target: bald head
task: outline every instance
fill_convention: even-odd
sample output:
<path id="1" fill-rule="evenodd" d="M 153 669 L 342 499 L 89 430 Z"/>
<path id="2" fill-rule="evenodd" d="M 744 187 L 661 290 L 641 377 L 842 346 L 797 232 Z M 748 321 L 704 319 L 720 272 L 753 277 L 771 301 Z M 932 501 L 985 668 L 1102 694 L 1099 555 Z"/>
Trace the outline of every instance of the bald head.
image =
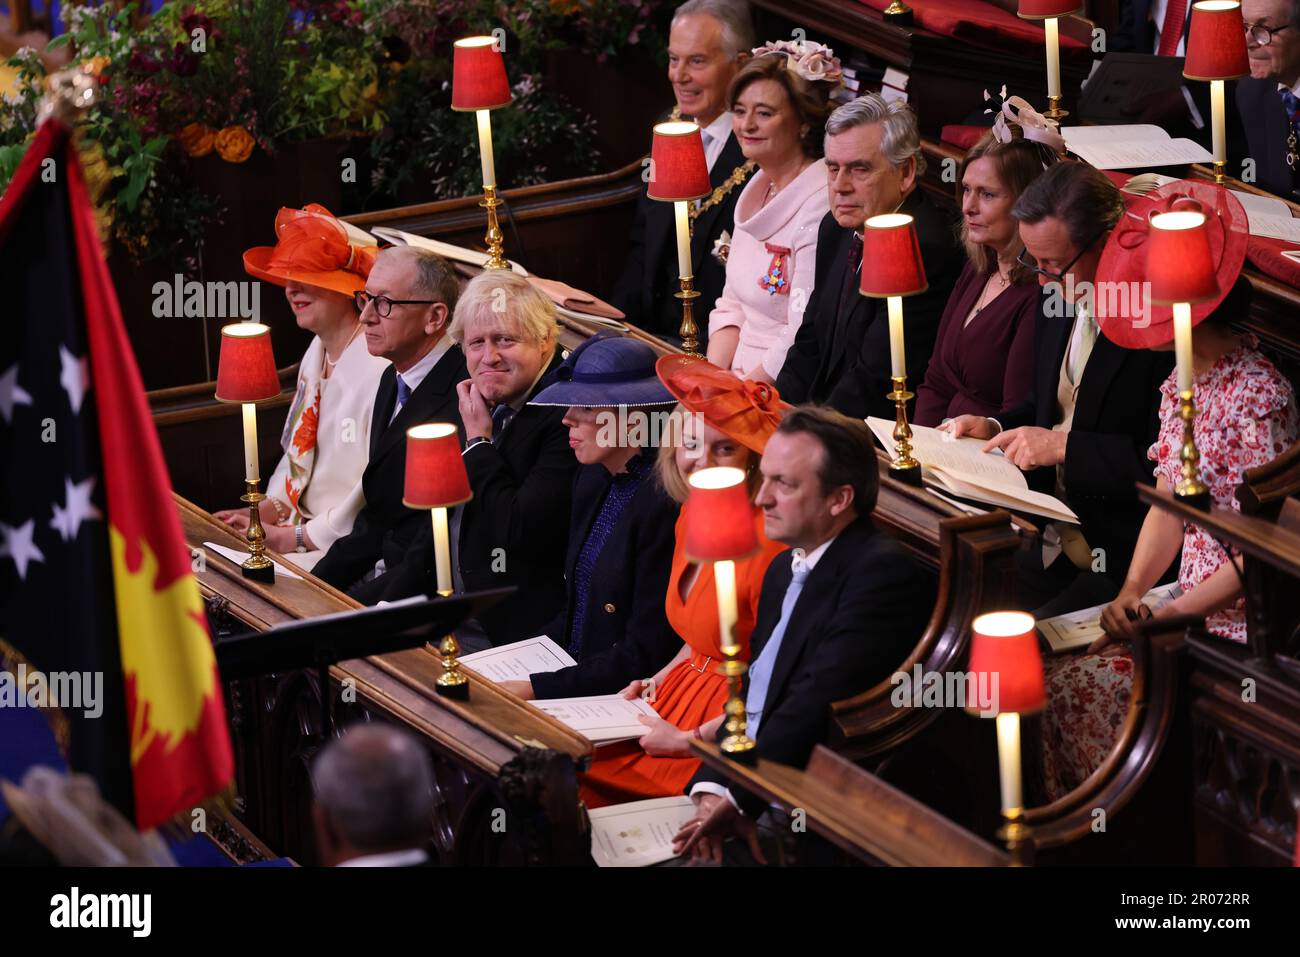
<path id="1" fill-rule="evenodd" d="M 331 866 L 353 857 L 423 847 L 428 840 L 432 808 L 433 779 L 430 760 L 422 745 L 408 732 L 387 725 L 370 723 L 352 727 L 318 754 L 312 772 L 316 798 L 314 814 L 319 849 L 323 862 Z"/>

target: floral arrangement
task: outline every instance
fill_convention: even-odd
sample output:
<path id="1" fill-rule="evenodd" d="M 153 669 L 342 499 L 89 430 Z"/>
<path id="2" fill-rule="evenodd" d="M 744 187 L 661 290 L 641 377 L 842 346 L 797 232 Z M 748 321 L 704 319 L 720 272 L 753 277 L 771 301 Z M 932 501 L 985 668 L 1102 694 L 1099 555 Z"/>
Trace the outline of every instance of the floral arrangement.
<path id="1" fill-rule="evenodd" d="M 811 82 L 822 81 L 838 85 L 842 79 L 841 61 L 833 55 L 833 50 L 820 43 L 804 40 L 780 40 L 768 42 L 752 50 L 753 57 L 776 54 L 785 55 L 788 69 Z"/>
<path id="2" fill-rule="evenodd" d="M 526 0 L 501 7 L 493 0 L 169 0 L 143 24 L 137 4 L 66 7 L 68 33 L 50 45 L 70 44 L 73 66 L 96 76 L 101 94 L 78 131 L 78 141 L 103 230 L 138 262 L 168 253 L 192 254 L 221 212 L 221 198 L 204 194 L 195 181 L 194 161 L 240 163 L 293 143 L 321 139 L 368 139 L 372 168 L 368 194 L 357 201 L 371 208 L 392 204 L 401 184 L 430 182 L 436 199 L 479 191 L 471 115 L 450 112 L 450 47 L 455 38 L 503 25 L 517 102 L 493 118 L 498 167 L 505 182 L 522 185 L 594 171 L 591 121 L 539 83 L 547 49 L 579 49 L 597 59 L 636 45 L 654 53 L 659 24 L 669 9 L 661 0 Z M 7 184 L 32 134 L 46 72 L 40 56 L 26 48 L 8 62 L 19 71 L 19 92 L 0 104 L 0 187 Z"/>

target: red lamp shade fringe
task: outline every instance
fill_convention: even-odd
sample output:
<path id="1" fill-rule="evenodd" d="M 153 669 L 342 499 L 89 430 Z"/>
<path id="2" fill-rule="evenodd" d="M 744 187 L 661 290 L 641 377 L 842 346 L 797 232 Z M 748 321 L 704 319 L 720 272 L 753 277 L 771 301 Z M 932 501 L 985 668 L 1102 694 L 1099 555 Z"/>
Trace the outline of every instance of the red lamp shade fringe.
<path id="1" fill-rule="evenodd" d="M 670 202 L 689 201 L 701 198 L 713 192 L 699 127 L 693 123 L 684 121 L 673 121 L 657 124 L 653 129 L 650 174 L 647 193 L 651 199 Z"/>
<path id="2" fill-rule="evenodd" d="M 261 323 L 241 322 L 223 327 L 219 358 L 219 364 L 215 397 L 221 402 L 248 403 L 275 398 L 281 391 L 273 354 L 269 327 Z"/>
<path id="3" fill-rule="evenodd" d="M 968 675 L 972 690 L 983 687 L 994 700 L 986 702 L 968 694 L 967 710 L 985 713 L 986 706 L 994 713 L 1031 713 L 1040 710 L 1046 702 L 1043 668 L 1034 619 L 1027 614 L 1016 612 L 999 612 L 980 616 L 974 620 Z"/>
<path id="4" fill-rule="evenodd" d="M 926 291 L 928 286 L 913 217 L 906 214 L 886 214 L 868 219 L 863 230 L 864 245 L 860 278 L 860 291 L 862 295 L 875 298 L 911 296 Z"/>
<path id="5" fill-rule="evenodd" d="M 503 107 L 513 101 L 502 55 L 494 36 L 477 36 L 455 41 L 453 52 L 452 108 L 457 111 L 473 111 Z"/>
<path id="6" fill-rule="evenodd" d="M 410 508 L 423 509 L 453 506 L 471 500 L 472 493 L 465 468 L 456 427 L 448 423 L 426 423 L 408 429 L 405 467 L 403 504 Z"/>

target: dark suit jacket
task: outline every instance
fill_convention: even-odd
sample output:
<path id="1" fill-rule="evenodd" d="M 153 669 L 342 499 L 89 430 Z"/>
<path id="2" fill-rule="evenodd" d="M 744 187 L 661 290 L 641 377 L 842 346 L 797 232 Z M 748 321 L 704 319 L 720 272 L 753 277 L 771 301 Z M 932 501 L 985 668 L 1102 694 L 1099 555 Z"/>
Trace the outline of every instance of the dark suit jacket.
<path id="1" fill-rule="evenodd" d="M 673 294 L 680 290 L 673 203 L 652 200 L 643 194 L 639 199 L 630 237 L 628 260 L 610 298 L 611 303 L 626 313 L 628 321 L 656 335 L 677 337 L 681 321 L 681 302 Z M 701 296 L 694 301 L 693 316 L 698 327 L 701 352 L 707 340 L 708 318 L 725 284 L 725 268 L 712 254 L 715 242 L 723 231 L 734 232 L 734 210 L 744 182 L 731 189 L 724 199 L 703 212 L 695 222 L 691 243 L 694 286 Z M 731 133 L 711 172 L 710 179 L 714 187 L 721 185 L 745 160 L 735 136 Z"/>
<path id="2" fill-rule="evenodd" d="M 1256 161 L 1256 186 L 1289 200 L 1298 200 L 1295 176 L 1286 161 L 1288 130 L 1288 118 L 1274 80 L 1260 80 L 1247 77 L 1237 81 L 1235 95 L 1239 120 L 1244 130 L 1249 157 Z M 1241 161 L 1229 166 L 1228 174 L 1240 176 Z"/>
<path id="3" fill-rule="evenodd" d="M 933 606 L 933 590 L 917 564 L 867 517 L 852 522 L 831 544 L 806 580 L 779 648 L 756 740 L 759 757 L 803 768 L 815 745 L 826 740 L 831 704 L 866 690 L 898 669 L 919 641 Z M 791 554 L 778 555 L 766 572 L 751 640 L 751 661 L 757 660 L 780 618 L 782 603 L 791 579 Z M 743 812 L 756 817 L 767 804 L 763 799 L 731 788 Z M 719 773 L 703 767 L 693 780 L 729 784 Z M 719 740 L 726 736 L 725 726 L 719 730 Z"/>
<path id="4" fill-rule="evenodd" d="M 406 507 L 403 503 L 407 429 L 422 422 L 435 421 L 454 423 L 464 438 L 455 385 L 468 376 L 462 351 L 453 344 L 409 397 L 406 404 L 389 425 L 396 402 L 396 373 L 391 364 L 381 377 L 372 418 L 370 458 L 362 478 L 365 504 L 359 513 L 350 534 L 336 541 L 315 567 L 313 574 L 367 605 L 380 600 L 394 570 L 400 567 L 413 543 L 430 524 L 427 512 Z M 382 557 L 388 571 L 367 582 L 359 581 Z"/>
<path id="5" fill-rule="evenodd" d="M 829 212 L 821 224 L 818 238 L 814 288 L 804 318 L 776 383 L 782 398 L 793 404 L 808 402 L 828 404 L 845 414 L 859 419 L 870 415 L 894 419 L 894 405 L 884 397 L 892 391 L 891 366 L 886 300 L 867 298 L 853 292 L 844 316 L 838 313 L 852 231 L 839 226 Z M 914 391 L 924 378 L 948 297 L 966 259 L 955 240 L 951 223 L 917 188 L 907 197 L 899 211 L 913 215 L 928 283 L 927 292 L 904 299 L 905 352 L 909 387 Z"/>
<path id="6" fill-rule="evenodd" d="M 667 620 L 665 606 L 672 561 L 678 505 L 663 490 L 653 472 L 644 477 L 602 549 L 587 599 L 579 664 L 559 671 L 530 676 L 536 698 L 552 698 L 615 693 L 635 679 L 648 677 L 669 661 L 682 644 Z M 612 477 L 603 466 L 591 465 L 578 468 L 574 484 L 573 507 L 566 562 L 567 604 L 547 633 L 565 648 L 573 647 L 574 574 L 581 550 L 603 502 Z"/>
<path id="7" fill-rule="evenodd" d="M 1080 380 L 1064 465 L 1064 483 L 1068 504 L 1080 518 L 1083 533 L 1091 549 L 1105 548 L 1107 574 L 1120 584 L 1124 579 L 1147 508 L 1137 499 L 1136 483 L 1154 484 L 1153 466 L 1145 454 L 1158 433 L 1159 387 L 1173 367 L 1173 353 L 1123 349 L 1099 333 Z M 1043 293 L 1035 333 L 1035 360 L 1033 386 L 1024 403 L 998 417 L 1005 430 L 1028 425 L 1050 429 L 1058 420 L 1056 396 L 1061 367 L 1073 325 L 1073 314 L 1059 317 L 1047 316 L 1048 296 Z M 1038 468 L 1025 474 L 1032 488 L 1051 494 L 1055 488 L 1056 468 Z"/>
<path id="8" fill-rule="evenodd" d="M 525 405 L 509 422 L 495 443 L 479 443 L 462 456 L 474 497 L 460 508 L 457 556 L 463 589 L 471 591 L 513 586 L 519 591 L 479 615 L 479 623 L 494 644 L 504 644 L 539 635 L 565 606 L 564 563 L 567 549 L 573 476 L 578 464 L 568 444 L 568 429 L 561 422 L 566 410 L 560 407 Z M 405 563 L 380 597 L 390 601 L 416 594 L 436 593 L 436 565 L 430 524 L 427 520 Z M 550 383 L 549 374 L 562 363 L 558 351 L 547 374 L 540 379 L 532 395 Z"/>

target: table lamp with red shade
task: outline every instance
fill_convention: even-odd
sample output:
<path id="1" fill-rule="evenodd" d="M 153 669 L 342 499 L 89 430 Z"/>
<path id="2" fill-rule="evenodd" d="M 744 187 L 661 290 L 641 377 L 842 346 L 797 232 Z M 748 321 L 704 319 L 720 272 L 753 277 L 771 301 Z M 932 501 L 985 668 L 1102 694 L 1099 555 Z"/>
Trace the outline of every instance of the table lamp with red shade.
<path id="1" fill-rule="evenodd" d="M 1059 40 L 1059 19 L 1079 12 L 1083 5 L 1080 0 L 1020 0 L 1016 14 L 1023 19 L 1043 21 L 1045 33 L 1046 57 L 1049 108 L 1043 115 L 1050 119 L 1059 120 L 1070 114 L 1060 108 L 1061 94 Z"/>
<path id="2" fill-rule="evenodd" d="M 1183 74 L 1186 79 L 1209 81 L 1211 92 L 1213 163 L 1216 183 L 1223 184 L 1226 180 L 1226 131 L 1225 82 L 1243 77 L 1251 71 L 1245 39 L 1245 26 L 1240 3 L 1235 0 L 1203 0 L 1192 5 Z"/>
<path id="3" fill-rule="evenodd" d="M 496 36 L 473 36 L 454 41 L 453 50 L 452 110 L 476 114 L 485 199 L 479 203 L 487 210 L 488 229 L 485 239 L 489 257 L 483 268 L 508 268 L 509 264 L 503 257 L 503 235 L 499 227 L 496 210 L 502 203 L 497 197 L 490 117 L 490 111 L 511 104 L 512 97 L 504 64 L 500 38 Z"/>
<path id="4" fill-rule="evenodd" d="M 431 510 L 438 594 L 443 597 L 450 596 L 454 590 L 451 566 L 448 508 L 471 500 L 472 493 L 463 460 L 456 426 L 449 423 L 426 423 L 408 429 L 403 504 L 410 508 Z M 468 679 L 460 669 L 457 658 L 460 648 L 453 633 L 443 637 L 439 648 L 444 672 L 435 682 L 438 694 L 460 698 L 468 697 Z"/>
<path id="5" fill-rule="evenodd" d="M 257 444 L 256 403 L 279 397 L 280 385 L 274 360 L 269 326 L 253 322 L 241 322 L 223 326 L 215 397 L 222 402 L 241 404 L 245 460 L 245 493 L 240 500 L 249 504 L 249 525 L 247 536 L 250 546 L 250 556 L 242 563 L 241 572 L 247 578 L 274 584 L 274 564 L 265 554 L 265 533 L 260 520 L 259 506 L 266 496 L 259 491 L 260 477 Z"/>
<path id="6" fill-rule="evenodd" d="M 673 203 L 679 267 L 680 291 L 674 296 L 682 301 L 683 318 L 679 331 L 687 355 L 698 355 L 698 328 L 693 317 L 693 301 L 701 294 L 693 288 L 693 272 L 690 237 L 689 203 L 713 192 L 699 126 L 689 121 L 670 121 L 654 125 L 647 195 L 652 200 Z"/>
<path id="7" fill-rule="evenodd" d="M 690 492 L 685 508 L 686 528 L 685 553 L 690 560 L 713 563 L 720 628 L 720 646 L 725 659 L 721 669 L 728 681 L 728 698 L 725 708 L 727 734 L 720 746 L 722 753 L 734 760 L 750 763 L 756 756 L 756 743 L 746 732 L 746 709 L 740 693 L 741 680 L 749 665 L 739 659 L 740 648 L 734 630 L 738 615 L 735 562 L 757 552 L 759 545 L 753 521 L 753 509 L 744 471 L 736 468 L 715 467 L 698 470 L 689 477 Z"/>

